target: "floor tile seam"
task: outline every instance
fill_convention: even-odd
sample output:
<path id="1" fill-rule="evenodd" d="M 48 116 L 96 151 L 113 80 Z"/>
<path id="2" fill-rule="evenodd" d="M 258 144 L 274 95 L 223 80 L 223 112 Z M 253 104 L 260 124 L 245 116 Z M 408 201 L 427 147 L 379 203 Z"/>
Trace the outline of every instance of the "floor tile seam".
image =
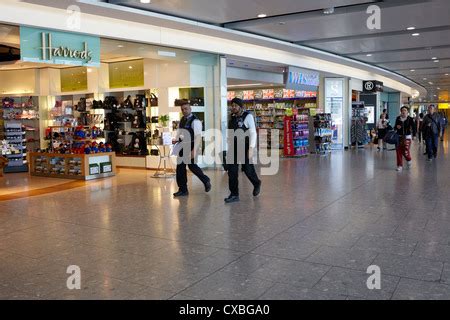
<path id="1" fill-rule="evenodd" d="M 389 300 L 393 300 L 394 297 L 396 292 L 397 292 L 399 286 L 401 281 L 403 278 L 404 277 L 399 277 L 399 279 L 398 279 L 394 289 L 389 299 Z"/>
<path id="2" fill-rule="evenodd" d="M 265 290 L 264 291 L 262 294 L 255 298 L 255 300 L 260 300 L 261 296 L 262 297 L 273 288 L 279 283 L 277 282 L 271 281 L 272 283 L 272 285 L 268 288 Z"/>

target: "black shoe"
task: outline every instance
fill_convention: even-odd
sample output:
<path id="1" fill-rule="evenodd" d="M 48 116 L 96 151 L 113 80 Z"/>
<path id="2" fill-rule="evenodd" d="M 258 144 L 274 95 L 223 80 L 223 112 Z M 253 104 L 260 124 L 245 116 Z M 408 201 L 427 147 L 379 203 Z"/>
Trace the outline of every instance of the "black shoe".
<path id="1" fill-rule="evenodd" d="M 224 199 L 225 203 L 228 203 L 239 202 L 240 200 L 239 196 L 234 196 L 230 195 L 229 197 Z"/>
<path id="2" fill-rule="evenodd" d="M 254 187 L 253 194 L 254 197 L 256 197 L 260 194 L 261 188 L 261 184 L 262 184 L 260 181 L 258 185 Z"/>
<path id="3" fill-rule="evenodd" d="M 187 191 L 179 191 L 173 194 L 174 197 L 179 197 L 188 196 L 189 194 L 189 192 Z"/>
<path id="4" fill-rule="evenodd" d="M 209 180 L 205 185 L 205 192 L 208 193 L 211 189 L 211 184 Z"/>

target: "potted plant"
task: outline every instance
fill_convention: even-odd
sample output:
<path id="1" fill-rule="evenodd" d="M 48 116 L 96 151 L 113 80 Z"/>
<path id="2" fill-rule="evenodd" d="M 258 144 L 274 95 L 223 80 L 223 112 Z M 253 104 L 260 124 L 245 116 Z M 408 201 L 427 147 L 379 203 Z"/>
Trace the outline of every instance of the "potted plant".
<path id="1" fill-rule="evenodd" d="M 163 115 L 159 117 L 159 122 L 161 123 L 163 127 L 167 127 L 168 125 L 168 123 L 170 119 L 169 120 L 169 115 Z"/>

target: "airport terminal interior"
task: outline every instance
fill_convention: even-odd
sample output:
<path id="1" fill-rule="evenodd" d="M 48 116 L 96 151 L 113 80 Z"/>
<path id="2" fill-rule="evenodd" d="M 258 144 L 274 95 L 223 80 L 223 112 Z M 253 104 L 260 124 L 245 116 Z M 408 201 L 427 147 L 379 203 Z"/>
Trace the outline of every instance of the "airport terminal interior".
<path id="1" fill-rule="evenodd" d="M 450 300 L 450 160 L 448 124 L 450 105 L 450 2 L 445 0 L 314 0 L 246 1 L 226 0 L 147 1 L 143 0 L 75 1 L 2 0 L 0 8 L 0 300 L 444 300 Z M 240 147 L 245 151 L 245 163 L 225 155 Z M 247 133 L 247 143 L 239 144 L 240 138 L 232 134 Z"/>

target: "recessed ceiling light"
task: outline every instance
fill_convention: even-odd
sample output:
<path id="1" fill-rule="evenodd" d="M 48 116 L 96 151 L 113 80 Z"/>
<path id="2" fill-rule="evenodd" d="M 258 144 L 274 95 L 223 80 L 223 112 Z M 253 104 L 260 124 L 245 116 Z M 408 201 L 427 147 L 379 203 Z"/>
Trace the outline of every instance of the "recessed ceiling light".
<path id="1" fill-rule="evenodd" d="M 140 0 L 140 2 L 144 4 L 148 4 L 151 3 L 151 0 Z"/>
<path id="2" fill-rule="evenodd" d="M 432 57 L 432 60 L 436 60 L 438 58 L 436 57 Z"/>
<path id="3" fill-rule="evenodd" d="M 442 88 L 438 87 L 437 90 L 440 90 Z"/>
<path id="4" fill-rule="evenodd" d="M 333 8 L 335 7 L 329 7 L 331 8 L 327 8 L 323 10 L 323 13 L 327 15 L 332 14 L 333 14 L 335 9 Z"/>
<path id="5" fill-rule="evenodd" d="M 370 57 L 372 56 L 372 54 L 368 54 L 365 56 Z"/>
<path id="6" fill-rule="evenodd" d="M 414 30 L 417 28 L 413 27 L 408 27 L 407 30 Z"/>
<path id="7" fill-rule="evenodd" d="M 129 66 L 129 69 L 133 69 L 133 67 L 131 66 Z"/>
<path id="8" fill-rule="evenodd" d="M 433 85 L 433 82 L 427 82 L 431 85 Z"/>
<path id="9" fill-rule="evenodd" d="M 267 14 L 261 13 L 260 15 L 259 13 L 257 17 L 259 18 L 263 18 L 267 17 Z"/>
<path id="10" fill-rule="evenodd" d="M 121 45 L 116 46 L 119 48 L 123 48 L 125 46 Z"/>
<path id="11" fill-rule="evenodd" d="M 423 80 L 427 80 L 427 78 L 423 78 Z"/>
<path id="12" fill-rule="evenodd" d="M 440 61 L 438 60 L 434 60 L 435 63 L 438 63 Z"/>
<path id="13" fill-rule="evenodd" d="M 188 61 L 184 61 L 184 63 L 188 63 Z"/>
<path id="14" fill-rule="evenodd" d="M 415 70 L 413 69 L 409 70 L 412 72 L 415 72 Z"/>
<path id="15" fill-rule="evenodd" d="M 419 36 L 420 36 L 420 33 L 413 33 L 412 36 L 416 36 L 414 37 Z"/>

